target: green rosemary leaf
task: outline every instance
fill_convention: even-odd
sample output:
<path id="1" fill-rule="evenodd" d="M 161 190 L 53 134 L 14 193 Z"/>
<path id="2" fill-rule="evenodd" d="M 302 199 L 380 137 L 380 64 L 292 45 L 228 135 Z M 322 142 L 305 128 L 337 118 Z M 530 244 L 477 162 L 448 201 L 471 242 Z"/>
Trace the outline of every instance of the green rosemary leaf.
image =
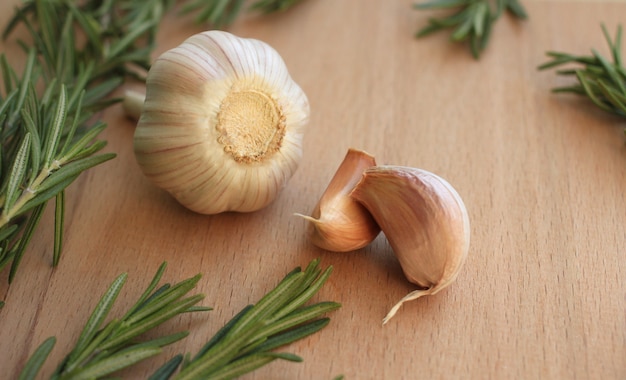
<path id="1" fill-rule="evenodd" d="M 63 190 L 58 192 L 56 196 L 55 212 L 54 237 L 53 260 L 53 266 L 57 266 L 59 262 L 62 249 L 63 239 L 64 224 L 65 204 L 65 191 Z"/>
<path id="2" fill-rule="evenodd" d="M 621 71 L 622 75 L 626 76 L 626 70 L 624 69 L 624 65 L 621 54 L 620 48 L 622 44 L 622 26 L 618 25 L 616 37 L 613 43 L 612 43 L 605 25 L 602 25 L 603 32 L 607 40 L 611 46 L 612 55 L 616 65 L 623 70 L 619 70 Z"/>
<path id="3" fill-rule="evenodd" d="M 468 18 L 463 21 L 453 32 L 451 36 L 451 40 L 459 42 L 464 40 L 469 37 L 472 30 L 473 25 L 473 21 L 474 15 L 472 18 Z"/>
<path id="4" fill-rule="evenodd" d="M 82 105 L 85 94 L 85 90 L 84 89 L 79 92 L 77 97 L 74 115 L 71 119 L 71 123 L 67 129 L 66 127 L 65 134 L 66 134 L 64 138 L 65 140 L 60 150 L 60 155 L 63 156 L 68 151 L 70 145 L 73 141 L 74 137 L 80 122 L 81 113 L 82 109 Z M 71 99 L 70 102 L 71 105 Z"/>
<path id="5" fill-rule="evenodd" d="M 143 304 L 150 295 L 154 290 L 160 281 L 167 267 L 167 262 L 163 262 L 159 267 L 157 271 L 153 277 L 151 282 L 137 301 L 134 306 L 129 309 L 122 319 L 123 320 L 127 320 L 129 316 L 131 316 L 137 310 L 142 307 Z"/>
<path id="6" fill-rule="evenodd" d="M 123 84 L 124 80 L 123 78 L 118 76 L 110 78 L 95 85 L 90 87 L 85 93 L 84 97 L 84 101 L 87 106 L 87 110 L 91 111 L 95 111 L 106 108 L 108 106 L 107 97 Z"/>
<path id="7" fill-rule="evenodd" d="M 304 276 L 304 272 L 298 272 L 287 277 L 279 283 L 277 287 L 264 296 L 249 312 L 244 315 L 225 337 L 226 340 L 243 332 L 255 327 L 257 321 L 263 321 L 280 307 L 282 303 L 287 301 L 293 297 L 293 293 L 291 289 L 297 286 Z"/>
<path id="8" fill-rule="evenodd" d="M 305 323 L 298 327 L 275 335 L 269 338 L 256 348 L 253 352 L 265 352 L 291 343 L 306 337 L 315 333 L 327 326 L 330 321 L 330 318 L 324 318 Z"/>
<path id="9" fill-rule="evenodd" d="M 10 225 L 6 225 L 1 228 L 0 229 L 0 241 L 3 241 L 14 235 L 15 232 L 17 231 L 18 227 L 15 223 Z"/>
<path id="10" fill-rule="evenodd" d="M 72 77 L 76 69 L 75 61 L 77 53 L 75 49 L 76 39 L 74 32 L 74 20 L 72 14 L 68 14 L 65 19 L 61 32 L 60 37 L 65 43 L 59 47 L 55 57 L 54 71 L 56 78 L 60 78 L 63 82 L 71 81 Z M 48 63 L 52 68 L 52 61 Z"/>
<path id="11" fill-rule="evenodd" d="M 621 36 L 621 25 L 618 26 L 615 41 L 612 41 L 604 25 L 602 25 L 603 32 L 611 51 L 612 63 L 594 49 L 591 56 L 575 56 L 567 53 L 551 52 L 545 53 L 553 59 L 537 67 L 541 70 L 557 67 L 561 65 L 570 64 L 582 65 L 582 68 L 562 70 L 557 70 L 557 75 L 574 76 L 579 81 L 576 85 L 554 88 L 552 92 L 568 92 L 588 97 L 591 102 L 601 109 L 626 118 L 626 70 L 623 66 L 620 50 Z"/>
<path id="12" fill-rule="evenodd" d="M 19 196 L 18 189 L 22 182 L 27 170 L 30 150 L 31 136 L 28 132 L 24 137 L 22 143 L 13 163 L 13 166 L 10 174 L 8 178 L 8 182 L 5 199 L 5 202 L 3 206 L 3 215 L 7 220 L 11 217 L 10 213 L 11 209 L 17 198 Z"/>
<path id="13" fill-rule="evenodd" d="M 323 302 L 304 307 L 293 312 L 277 320 L 263 329 L 262 333 L 267 336 L 270 337 L 282 331 L 287 331 L 293 327 L 314 319 L 331 311 L 338 309 L 341 305 L 335 302 Z"/>
<path id="14" fill-rule="evenodd" d="M 137 26 L 133 29 L 121 39 L 117 41 L 111 46 L 110 50 L 107 55 L 109 59 L 117 56 L 123 51 L 127 49 L 143 34 L 147 31 L 154 26 L 154 20 L 150 22 L 145 22 Z"/>
<path id="15" fill-rule="evenodd" d="M 9 21 L 2 35 L 2 39 L 6 40 L 16 27 L 22 22 L 25 17 L 25 14 L 30 13 L 33 11 L 35 4 L 33 1 L 25 1 L 21 8 L 17 8 L 13 16 Z"/>
<path id="16" fill-rule="evenodd" d="M 70 161 L 79 155 L 82 150 L 86 147 L 106 128 L 106 124 L 102 122 L 99 122 L 94 125 L 90 127 L 90 129 L 81 136 L 79 140 L 75 142 L 70 146 L 65 149 L 60 153 L 60 157 L 58 160 L 62 162 L 66 162 Z"/>
<path id="17" fill-rule="evenodd" d="M 626 93 L 626 86 L 623 81 L 620 77 L 614 65 L 610 63 L 600 54 L 594 49 L 591 50 L 594 56 L 598 61 L 606 74 L 610 77 L 610 81 L 618 88 L 620 93 Z"/>
<path id="18" fill-rule="evenodd" d="M 567 86 L 555 88 L 552 89 L 551 92 L 556 93 L 571 93 L 579 95 L 585 95 L 585 92 L 583 88 L 579 85 L 575 85 L 571 86 Z"/>
<path id="19" fill-rule="evenodd" d="M 181 364 L 183 360 L 183 355 L 179 354 L 174 357 L 167 362 L 163 365 L 155 372 L 147 380 L 169 380 L 170 378 L 176 371 Z"/>
<path id="20" fill-rule="evenodd" d="M 211 374 L 210 379 L 213 380 L 221 380 L 234 379 L 257 369 L 270 363 L 279 357 L 275 354 L 273 355 L 269 353 L 259 353 L 236 360 L 229 364 L 221 368 L 217 371 Z"/>
<path id="21" fill-rule="evenodd" d="M 182 13 L 185 14 L 192 12 L 198 12 L 195 21 L 198 23 L 207 23 L 219 28 L 225 26 L 230 25 L 239 14 L 244 1 L 242 0 L 216 0 L 212 1 L 198 0 L 190 0 L 185 3 L 182 9 Z"/>
<path id="22" fill-rule="evenodd" d="M 454 13 L 444 17 L 430 18 L 428 25 L 418 30 L 415 37 L 422 37 L 444 29 L 452 29 L 450 39 L 454 42 L 468 42 L 471 52 L 475 59 L 479 58 L 481 52 L 486 48 L 494 24 L 506 7 L 517 19 L 526 19 L 527 15 L 519 0 L 496 0 L 496 11 L 492 10 L 489 0 L 432 0 L 427 2 L 414 4 L 413 8 L 418 10 L 449 9 Z"/>
<path id="23" fill-rule="evenodd" d="M 196 286 L 202 275 L 196 275 L 196 276 L 181 282 L 162 293 L 157 297 L 151 300 L 135 312 L 128 316 L 125 320 L 130 324 L 135 323 L 149 316 L 155 312 L 170 304 L 174 300 L 179 298 L 183 295 L 187 293 Z"/>
<path id="24" fill-rule="evenodd" d="M 160 287 L 155 291 L 138 306 L 133 312 L 140 309 L 149 304 L 155 299 L 165 292 L 169 289 L 171 288 L 171 284 L 167 283 Z M 132 314 L 128 312 L 127 317 L 131 315 Z"/>
<path id="25" fill-rule="evenodd" d="M 97 331 L 95 335 L 88 341 L 86 345 L 79 350 L 74 357 L 68 357 L 63 366 L 63 372 L 67 373 L 71 377 L 83 367 L 88 360 L 92 362 L 97 362 L 110 356 L 111 352 L 99 350 L 99 346 L 108 338 L 108 336 L 119 328 L 121 321 L 114 319 L 106 324 L 105 327 Z"/>
<path id="26" fill-rule="evenodd" d="M 89 145 L 76 154 L 72 157 L 72 161 L 80 160 L 88 158 L 94 158 L 93 155 L 101 150 L 108 145 L 107 141 L 98 140 Z M 111 154 L 111 158 L 115 158 L 115 154 Z M 61 162 L 63 161 L 58 161 Z"/>
<path id="27" fill-rule="evenodd" d="M 9 273 L 9 283 L 12 283 L 15 277 L 17 270 L 28 244 L 29 243 L 45 209 L 45 204 L 35 207 L 29 216 L 25 229 L 17 245 L 13 249 L 10 255 L 14 258 Z"/>
<path id="28" fill-rule="evenodd" d="M 477 3 L 475 12 L 472 19 L 473 27 L 476 36 L 480 37 L 484 33 L 485 17 L 485 13 L 489 12 L 489 8 L 488 4 L 484 3 Z"/>
<path id="29" fill-rule="evenodd" d="M 31 190 L 38 192 L 43 192 L 51 188 L 52 188 L 70 178 L 76 178 L 76 176 L 88 169 L 98 165 L 115 157 L 115 154 L 111 153 L 97 155 L 78 159 L 70 162 L 54 172 L 37 188 Z"/>
<path id="30" fill-rule="evenodd" d="M 607 101 L 607 102 L 611 104 L 613 111 L 614 109 L 621 110 L 626 110 L 626 91 L 621 92 L 614 88 L 608 83 L 602 80 L 598 80 L 597 84 L 600 91 L 603 95 Z"/>
<path id="31" fill-rule="evenodd" d="M 237 314 L 225 325 L 203 346 L 192 360 L 197 360 L 213 347 L 219 342 L 223 339 L 230 330 L 254 305 L 248 305 L 244 308 Z"/>
<path id="32" fill-rule="evenodd" d="M 250 337 L 254 336 L 257 330 L 263 327 L 263 321 L 246 330 L 242 331 L 234 338 L 222 340 L 197 360 L 190 363 L 174 378 L 178 380 L 189 380 L 203 378 L 208 378 L 210 374 L 218 370 L 226 365 L 231 361 L 236 358 L 241 345 L 248 342 Z"/>
<path id="33" fill-rule="evenodd" d="M 18 91 L 14 84 L 18 82 L 16 73 L 15 72 L 8 62 L 5 54 L 0 54 L 0 68 L 2 72 L 2 77 L 5 89 L 5 93 L 9 94 L 14 91 Z"/>
<path id="34" fill-rule="evenodd" d="M 17 89 L 12 89 L 8 91 L 8 95 L 4 98 L 0 104 L 0 113 L 4 118 L 6 115 L 9 111 L 10 106 L 12 106 L 14 102 L 13 102 L 17 96 Z"/>
<path id="35" fill-rule="evenodd" d="M 100 52 L 104 50 L 102 35 L 102 26 L 97 20 L 94 14 L 91 14 L 87 12 L 81 11 L 78 8 L 74 3 L 68 1 L 67 5 L 72 15 L 80 25 L 82 30 L 95 51 Z"/>
<path id="36" fill-rule="evenodd" d="M 35 53 L 33 49 L 29 53 L 28 57 L 19 89 L 18 98 L 17 102 L 14 108 L 14 113 L 9 120 L 9 124 L 13 124 L 19 116 L 19 113 L 22 108 L 24 104 L 29 87 L 31 84 L 35 61 Z"/>
<path id="37" fill-rule="evenodd" d="M 510 12 L 518 18 L 520 19 L 524 19 L 529 18 L 525 9 L 519 1 L 520 0 L 507 0 L 506 2 L 507 8 Z"/>
<path id="38" fill-rule="evenodd" d="M 50 167 L 58 146 L 61 136 L 66 116 L 67 109 L 66 108 L 66 91 L 65 86 L 61 86 L 61 88 L 57 102 L 57 106 L 51 126 L 46 137 L 47 144 L 45 145 L 43 153 L 44 157 L 44 163 L 45 167 Z"/>
<path id="39" fill-rule="evenodd" d="M 41 143 L 37 126 L 30 115 L 30 113 L 22 109 L 21 116 L 24 128 L 26 129 L 31 140 L 30 147 L 30 154 L 31 158 L 30 163 L 31 178 L 28 182 L 29 184 L 33 182 L 34 178 L 38 173 L 40 168 L 41 160 Z"/>
<path id="40" fill-rule="evenodd" d="M 258 0 L 250 6 L 250 10 L 259 11 L 266 14 L 276 12 L 284 11 L 290 8 L 302 0 Z"/>
<path id="41" fill-rule="evenodd" d="M 133 345 L 133 347 L 147 347 L 151 346 L 162 347 L 172 344 L 181 340 L 189 336 L 189 331 L 182 331 L 177 333 L 157 338 L 147 341 Z"/>
<path id="42" fill-rule="evenodd" d="M 101 349 L 105 350 L 108 349 L 113 348 L 130 340 L 147 331 L 152 329 L 175 316 L 186 311 L 192 306 L 201 301 L 205 295 L 199 294 L 179 301 L 173 302 L 167 307 L 152 315 L 141 320 L 136 323 L 129 326 L 121 328 L 119 332 L 113 335 L 106 343 L 102 344 Z"/>
<path id="43" fill-rule="evenodd" d="M 41 32 L 42 52 L 45 56 L 52 57 L 54 56 L 57 46 L 54 40 L 54 36 L 56 35 L 56 31 L 60 29 L 58 23 L 59 19 L 55 17 L 47 17 L 50 15 L 56 13 L 52 3 L 45 1 L 36 1 L 36 9 L 35 13 L 37 16 L 37 22 Z"/>
<path id="44" fill-rule="evenodd" d="M 56 343 L 56 337 L 50 337 L 43 342 L 31 356 L 25 365 L 23 370 L 19 376 L 19 380 L 32 380 L 36 379 L 37 375 L 45 361 L 48 357 L 53 348 Z"/>
<path id="45" fill-rule="evenodd" d="M 78 339 L 74 349 L 69 356 L 68 365 L 69 366 L 73 363 L 73 359 L 78 356 L 84 348 L 88 346 L 90 342 L 96 334 L 104 320 L 108 315 L 117 297 L 128 277 L 127 273 L 123 273 L 116 278 L 102 297 L 90 317 Z"/>
<path id="46" fill-rule="evenodd" d="M 23 214 L 30 211 L 36 207 L 46 203 L 49 200 L 56 196 L 60 192 L 70 185 L 79 175 L 75 175 L 75 176 L 67 178 L 53 186 L 50 187 L 42 191 L 38 190 L 37 194 L 36 194 L 21 207 L 19 209 L 18 213 Z"/>
<path id="47" fill-rule="evenodd" d="M 99 378 L 110 374 L 130 366 L 150 357 L 160 354 L 162 350 L 160 347 L 140 347 L 138 348 L 132 347 L 121 351 L 116 354 L 87 366 L 84 369 L 72 376 L 72 380 L 86 380 Z"/>
<path id="48" fill-rule="evenodd" d="M 453 8 L 463 6 L 467 4 L 467 0 L 433 0 L 425 2 L 412 4 L 415 9 L 432 9 L 449 8 Z"/>
<path id="49" fill-rule="evenodd" d="M 307 285 L 307 288 L 302 291 L 289 303 L 283 306 L 280 312 L 275 313 L 272 321 L 277 320 L 290 313 L 306 303 L 308 301 L 318 292 L 331 275 L 333 268 L 329 267 L 317 278 L 315 282 L 310 285 Z"/>

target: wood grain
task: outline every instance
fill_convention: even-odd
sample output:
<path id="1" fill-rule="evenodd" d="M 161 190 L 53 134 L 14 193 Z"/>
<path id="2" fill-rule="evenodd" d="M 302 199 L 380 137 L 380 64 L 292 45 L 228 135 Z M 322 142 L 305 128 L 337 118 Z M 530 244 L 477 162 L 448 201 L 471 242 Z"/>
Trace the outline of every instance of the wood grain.
<path id="1" fill-rule="evenodd" d="M 191 337 L 167 349 L 165 354 L 123 373 L 125 378 L 144 378 L 176 352 L 194 352 L 244 305 L 257 300 L 290 270 L 320 256 L 323 266 L 334 265 L 334 274 L 316 299 L 342 302 L 343 308 L 331 314 L 331 324 L 319 334 L 285 348 L 305 358 L 302 364 L 276 362 L 246 377 L 250 379 L 329 379 L 343 373 L 347 379 L 467 379 L 626 379 L 626 153 L 623 120 L 602 114 L 582 99 L 549 93 L 551 88 L 568 82 L 550 72 L 536 71 L 549 49 L 587 54 L 591 47 L 608 54 L 600 26 L 602 22 L 613 32 L 626 13 L 626 3 L 609 1 L 526 1 L 530 20 L 518 23 L 506 16 L 497 23 L 489 46 L 480 61 L 473 60 L 465 48 L 449 44 L 443 34 L 417 40 L 412 36 L 431 14 L 412 11 L 410 1 L 309 0 L 285 13 L 264 18 L 243 18 L 230 29 L 238 35 L 262 39 L 276 48 L 309 97 L 313 114 L 305 137 L 303 163 L 280 197 L 266 209 L 250 214 L 196 215 L 186 210 L 142 177 L 132 153 L 133 125 L 116 105 L 103 115 L 109 126 L 103 135 L 118 158 L 86 172 L 68 189 L 65 246 L 60 267 L 50 269 L 53 234 L 51 206 L 26 256 L 16 281 L 8 288 L 6 272 L 0 275 L 0 296 L 7 304 L 0 312 L 0 366 L 3 377 L 14 379 L 28 356 L 49 335 L 60 339 L 43 371 L 48 375 L 71 347 L 98 298 L 118 273 L 129 272 L 129 279 L 113 312 L 120 312 L 138 296 L 162 261 L 169 261 L 166 281 L 177 281 L 203 272 L 198 289 L 215 310 L 205 315 L 187 315 L 167 323 L 154 334 L 190 329 Z M 468 208 L 473 229 L 469 257 L 455 284 L 437 295 L 406 304 L 389 324 L 381 327 L 381 318 L 395 302 L 411 290 L 383 235 L 365 249 L 349 254 L 328 253 L 311 246 L 304 237 L 305 223 L 292 213 L 311 211 L 349 146 L 369 151 L 382 163 L 414 166 L 436 172 L 456 187 Z M 162 27 L 158 55 L 202 28 L 170 15 Z M 19 61 L 19 50 L 11 38 L 0 46 L 14 60 Z M 18 0 L 0 4 L 3 26 Z"/>

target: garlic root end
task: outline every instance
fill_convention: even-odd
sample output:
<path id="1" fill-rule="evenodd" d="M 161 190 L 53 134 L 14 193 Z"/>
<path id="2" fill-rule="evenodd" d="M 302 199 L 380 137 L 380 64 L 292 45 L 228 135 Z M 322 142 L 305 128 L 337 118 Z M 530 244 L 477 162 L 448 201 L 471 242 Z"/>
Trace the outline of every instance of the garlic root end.
<path id="1" fill-rule="evenodd" d="M 292 215 L 300 217 L 310 222 L 315 224 L 319 223 L 319 220 L 313 217 L 306 215 L 298 213 L 295 213 Z"/>
<path id="2" fill-rule="evenodd" d="M 414 300 L 423 296 L 435 294 L 441 288 L 437 287 L 430 287 L 432 288 L 422 289 L 416 290 L 408 294 L 404 297 L 397 303 L 394 305 L 385 317 L 382 324 L 385 325 L 397 312 L 404 303 L 409 301 Z"/>

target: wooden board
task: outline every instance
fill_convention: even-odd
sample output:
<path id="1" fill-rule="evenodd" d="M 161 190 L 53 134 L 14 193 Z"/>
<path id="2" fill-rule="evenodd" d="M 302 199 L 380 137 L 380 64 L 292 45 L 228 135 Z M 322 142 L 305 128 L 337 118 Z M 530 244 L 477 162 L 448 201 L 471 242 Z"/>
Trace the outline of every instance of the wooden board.
<path id="1" fill-rule="evenodd" d="M 176 352 L 194 352 L 244 305 L 257 300 L 293 268 L 318 257 L 336 270 L 316 299 L 342 302 L 343 308 L 331 314 L 332 322 L 320 333 L 284 349 L 304 357 L 304 363 L 275 362 L 245 378 L 256 379 L 329 379 L 343 373 L 347 379 L 456 378 L 626 379 L 626 151 L 623 120 L 599 112 L 583 99 L 549 93 L 552 87 L 569 83 L 553 73 L 536 71 L 549 49 L 588 55 L 591 47 L 609 53 L 599 25 L 604 22 L 612 34 L 626 14 L 626 3 L 614 1 L 523 1 L 531 18 L 523 23 L 506 16 L 496 23 L 491 42 L 480 61 L 473 60 L 465 48 L 448 43 L 444 34 L 417 40 L 412 35 L 433 14 L 411 10 L 411 1 L 309 0 L 282 15 L 243 18 L 229 30 L 237 35 L 262 39 L 277 49 L 310 99 L 312 115 L 304 140 L 304 157 L 297 172 L 275 203 L 253 214 L 196 215 L 183 208 L 143 178 L 132 153 L 133 124 L 117 105 L 102 115 L 109 125 L 103 136 L 118 158 L 86 172 L 68 190 L 64 252 L 59 267 L 51 269 L 53 215 L 49 207 L 12 285 L 7 287 L 7 273 L 0 274 L 0 298 L 7 301 L 0 313 L 0 367 L 7 378 L 14 378 L 29 355 L 46 338 L 55 334 L 59 340 L 43 373 L 50 373 L 72 346 L 95 303 L 118 273 L 129 272 L 129 279 L 113 312 L 119 314 L 139 295 L 163 260 L 170 263 L 164 279 L 175 282 L 202 272 L 197 290 L 207 295 L 203 304 L 215 308 L 206 315 L 186 315 L 164 324 L 153 336 L 189 328 L 191 336 L 123 375 L 128 378 L 144 378 Z M 460 192 L 470 213 L 472 238 L 469 256 L 456 282 L 438 295 L 407 304 L 384 328 L 380 321 L 391 306 L 415 287 L 406 280 L 384 236 L 358 252 L 339 254 L 316 249 L 305 239 L 305 222 L 292 214 L 311 211 L 350 146 L 373 153 L 379 162 L 419 167 L 442 175 Z M 157 55 L 203 29 L 171 14 L 163 25 Z M 11 38 L 0 46 L 15 61 L 21 53 Z M 3 26 L 17 0 L 1 4 Z"/>

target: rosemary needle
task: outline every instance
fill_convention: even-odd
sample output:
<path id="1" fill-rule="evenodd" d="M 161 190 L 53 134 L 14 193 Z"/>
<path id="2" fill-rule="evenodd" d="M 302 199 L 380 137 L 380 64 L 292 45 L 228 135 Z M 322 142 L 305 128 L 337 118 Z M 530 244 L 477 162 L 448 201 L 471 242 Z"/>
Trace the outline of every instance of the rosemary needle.
<path id="1" fill-rule="evenodd" d="M 456 42 L 463 42 L 468 41 L 472 55 L 478 60 L 482 51 L 486 48 L 495 22 L 501 15 L 506 10 L 519 19 L 527 19 L 527 13 L 519 0 L 495 0 L 496 6 L 493 10 L 489 0 L 433 0 L 422 3 L 414 4 L 414 8 L 420 10 L 445 9 L 451 9 L 455 11 L 449 16 L 429 19 L 429 24 L 418 31 L 416 37 L 422 37 L 444 29 L 452 29 L 450 40 Z"/>
<path id="2" fill-rule="evenodd" d="M 195 22 L 207 24 L 216 28 L 221 28 L 229 26 L 243 12 L 245 0 L 184 0 L 182 3 L 181 13 L 186 14 L 191 13 L 195 14 Z M 258 11 L 265 14 L 282 11 L 286 10 L 302 0 L 257 0 L 252 3 L 248 9 L 250 11 Z"/>
<path id="3" fill-rule="evenodd" d="M 553 88 L 553 92 L 558 93 L 562 92 L 575 94 L 588 97 L 598 108 L 621 117 L 626 117 L 626 69 L 621 55 L 622 25 L 618 26 L 615 39 L 612 40 L 605 26 L 601 26 L 611 52 L 612 62 L 593 49 L 591 55 L 585 56 L 574 55 L 566 53 L 550 51 L 546 53 L 551 60 L 539 66 L 538 70 L 543 70 L 569 64 L 575 64 L 580 66 L 574 68 L 555 71 L 558 75 L 574 77 L 579 81 L 575 85 Z"/>

